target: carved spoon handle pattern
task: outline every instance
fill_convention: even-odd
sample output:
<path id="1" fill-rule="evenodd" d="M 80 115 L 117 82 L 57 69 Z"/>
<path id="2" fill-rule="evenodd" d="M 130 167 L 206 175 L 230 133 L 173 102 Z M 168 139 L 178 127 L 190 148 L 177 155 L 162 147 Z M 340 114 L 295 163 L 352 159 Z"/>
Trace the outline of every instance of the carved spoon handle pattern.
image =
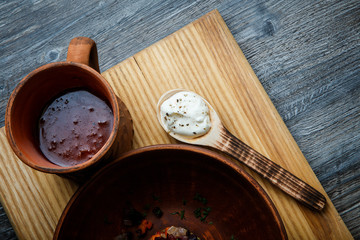
<path id="1" fill-rule="evenodd" d="M 214 147 L 232 156 L 241 162 L 278 187 L 286 193 L 293 197 L 303 204 L 312 209 L 320 211 L 324 208 L 326 201 L 325 197 L 319 192 L 312 187 L 289 172 L 253 149 L 229 132 L 224 126 L 219 133 L 221 137 L 213 147 Z"/>
<path id="2" fill-rule="evenodd" d="M 326 203 L 326 198 L 319 192 L 309 185 L 278 165 L 256 151 L 237 138 L 224 127 L 218 115 L 212 106 L 204 99 L 201 99 L 206 103 L 210 110 L 211 128 L 205 135 L 194 138 L 189 138 L 168 130 L 169 135 L 182 142 L 192 144 L 212 147 L 222 151 L 232 156 L 239 161 L 252 169 L 261 176 L 269 180 L 274 185 L 278 187 L 286 193 L 313 210 L 322 210 Z M 187 90 L 179 89 L 174 89 L 163 94 L 159 100 L 157 107 L 157 116 L 160 124 L 166 131 L 166 128 L 160 113 L 160 107 L 163 102 L 174 94 Z"/>

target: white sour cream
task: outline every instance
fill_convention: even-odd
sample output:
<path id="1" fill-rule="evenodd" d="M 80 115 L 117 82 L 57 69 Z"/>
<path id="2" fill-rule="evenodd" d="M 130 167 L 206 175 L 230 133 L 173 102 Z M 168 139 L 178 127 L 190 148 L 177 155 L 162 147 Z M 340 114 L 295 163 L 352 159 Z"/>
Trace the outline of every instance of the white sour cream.
<path id="1" fill-rule="evenodd" d="M 163 124 L 165 127 L 167 132 L 172 132 L 172 133 L 193 138 L 201 136 L 205 134 L 209 131 L 211 127 L 211 123 L 209 113 L 209 109 L 207 105 L 200 96 L 192 92 L 184 91 L 182 92 L 178 92 L 162 103 L 160 107 L 160 112 Z"/>

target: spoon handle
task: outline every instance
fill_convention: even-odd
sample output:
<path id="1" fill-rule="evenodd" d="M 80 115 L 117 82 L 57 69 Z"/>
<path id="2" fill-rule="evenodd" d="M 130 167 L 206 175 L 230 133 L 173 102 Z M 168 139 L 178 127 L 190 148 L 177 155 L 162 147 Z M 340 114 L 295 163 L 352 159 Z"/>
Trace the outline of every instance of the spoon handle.
<path id="1" fill-rule="evenodd" d="M 222 132 L 222 140 L 217 147 L 219 149 L 234 157 L 241 162 L 249 167 L 276 186 L 303 204 L 312 209 L 320 211 L 324 208 L 326 201 L 325 197 L 319 192 L 309 185 L 278 165 L 256 151 L 237 138 L 226 129 L 224 128 L 225 131 Z"/>

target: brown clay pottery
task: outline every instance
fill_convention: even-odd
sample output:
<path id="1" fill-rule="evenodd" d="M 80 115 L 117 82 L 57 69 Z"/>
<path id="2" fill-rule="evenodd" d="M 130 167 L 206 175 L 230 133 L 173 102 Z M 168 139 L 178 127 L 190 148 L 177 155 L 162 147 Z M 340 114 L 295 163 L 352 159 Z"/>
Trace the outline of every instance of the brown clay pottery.
<path id="1" fill-rule="evenodd" d="M 99 72 L 97 53 L 95 42 L 89 38 L 79 37 L 74 39 L 70 42 L 68 53 L 67 62 L 62 62 L 50 63 L 35 70 L 26 76 L 15 89 L 12 94 L 8 103 L 5 120 L 6 133 L 9 142 L 14 152 L 24 163 L 37 170 L 49 173 L 53 173 L 73 178 L 77 180 L 82 181 L 90 176 L 110 159 L 119 155 L 119 153 L 130 150 L 132 142 L 133 133 L 131 117 L 125 105 L 115 94 L 111 87 Z M 51 162 L 44 155 L 39 146 L 39 135 L 38 131 L 40 118 L 46 106 L 58 96 L 63 93 L 75 89 L 87 90 L 108 104 L 112 112 L 112 120 L 113 124 L 109 136 L 101 148 L 88 160 L 82 163 L 69 166 L 60 166 Z"/>
<path id="2" fill-rule="evenodd" d="M 143 238 L 148 240 L 151 235 L 169 226 L 178 226 L 187 228 L 202 239 L 228 240 L 233 239 L 287 239 L 287 235 L 281 219 L 274 205 L 266 193 L 254 179 L 243 170 L 225 157 L 209 150 L 187 145 L 156 145 L 142 148 L 126 153 L 100 171 L 89 181 L 75 193 L 65 209 L 60 219 L 55 232 L 54 239 L 113 239 L 128 231 L 137 231 L 126 226 L 126 220 L 130 209 L 139 213 L 149 221 L 153 223 L 152 227 Z M 162 217 L 155 216 L 158 209 L 162 211 Z"/>

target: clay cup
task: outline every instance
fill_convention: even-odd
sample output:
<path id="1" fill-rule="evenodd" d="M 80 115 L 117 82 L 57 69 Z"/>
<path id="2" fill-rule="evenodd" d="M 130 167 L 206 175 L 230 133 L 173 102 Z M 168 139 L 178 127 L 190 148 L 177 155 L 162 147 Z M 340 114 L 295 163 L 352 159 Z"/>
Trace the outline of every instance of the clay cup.
<path id="1" fill-rule="evenodd" d="M 98 58 L 96 44 L 92 39 L 84 37 L 78 37 L 71 40 L 68 48 L 67 61 L 51 63 L 40 67 L 30 73 L 22 79 L 13 92 L 10 97 L 7 107 L 5 119 L 5 125 L 7 138 L 13 150 L 20 160 L 29 166 L 35 169 L 43 172 L 56 174 L 74 179 L 78 181 L 84 181 L 108 162 L 115 158 L 121 153 L 131 149 L 133 134 L 133 130 L 131 117 L 124 103 L 117 97 L 109 84 L 102 76 L 99 71 Z M 37 130 L 39 118 L 41 115 L 45 106 L 61 93 L 74 88 L 84 88 L 89 90 L 108 103 L 113 113 L 113 125 L 111 133 L 108 139 L 101 149 L 90 159 L 83 163 L 77 165 L 66 167 L 59 166 L 49 161 L 40 150 Z"/>

